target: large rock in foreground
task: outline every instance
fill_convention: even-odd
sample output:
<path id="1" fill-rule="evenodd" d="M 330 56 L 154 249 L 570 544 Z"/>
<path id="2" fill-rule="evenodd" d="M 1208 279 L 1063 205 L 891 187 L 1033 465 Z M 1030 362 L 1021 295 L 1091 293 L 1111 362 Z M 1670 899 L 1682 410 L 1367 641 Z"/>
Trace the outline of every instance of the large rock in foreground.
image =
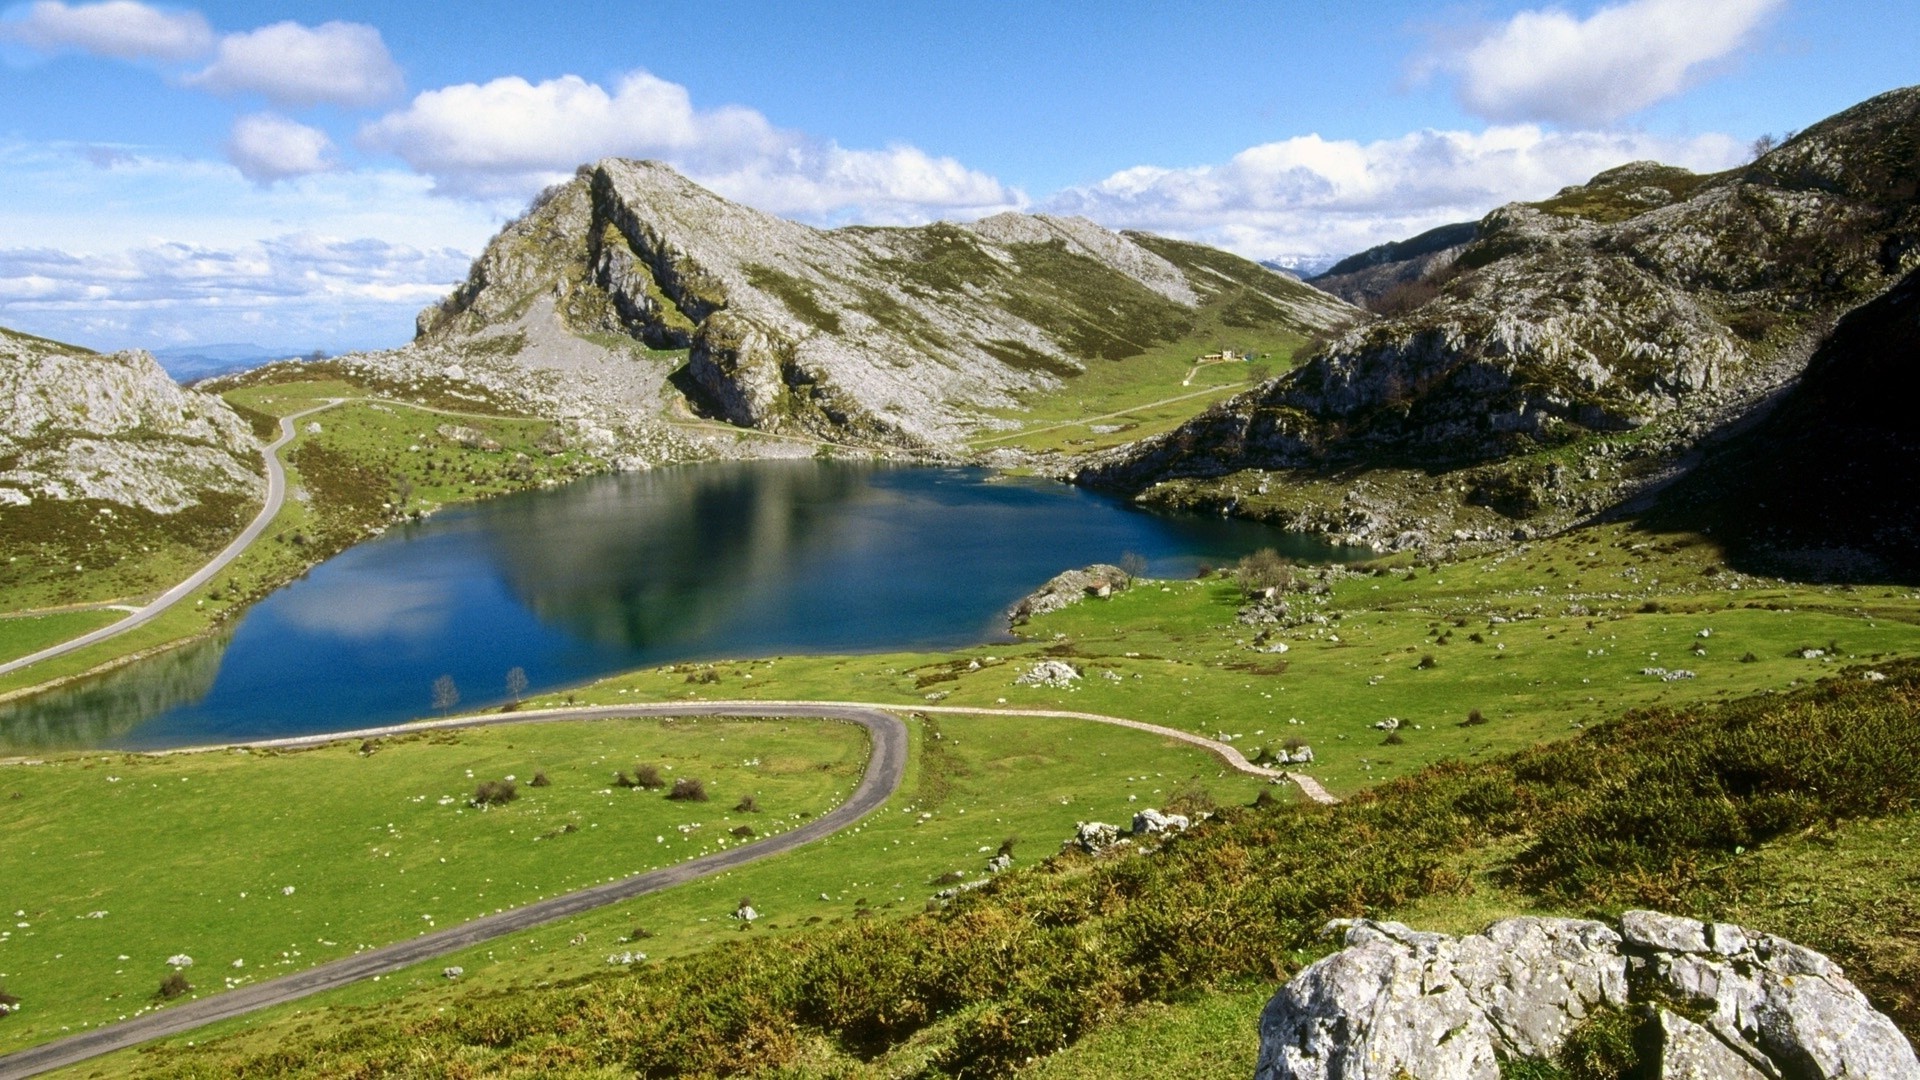
<path id="1" fill-rule="evenodd" d="M 1398 923 L 1344 920 L 1346 948 L 1309 966 L 1273 996 L 1263 1015 L 1257 1080 L 1500 1080 L 1502 1060 L 1553 1060 L 1581 1025 L 1614 1014 L 1635 1024 L 1643 1074 L 1664 1079 L 1920 1080 L 1920 1064 L 1905 1037 L 1823 955 L 1780 938 L 1736 927 L 1637 911 L 1624 914 L 1619 931 L 1597 921 L 1530 917 L 1505 920 L 1476 935 L 1461 938 L 1412 930 Z"/>

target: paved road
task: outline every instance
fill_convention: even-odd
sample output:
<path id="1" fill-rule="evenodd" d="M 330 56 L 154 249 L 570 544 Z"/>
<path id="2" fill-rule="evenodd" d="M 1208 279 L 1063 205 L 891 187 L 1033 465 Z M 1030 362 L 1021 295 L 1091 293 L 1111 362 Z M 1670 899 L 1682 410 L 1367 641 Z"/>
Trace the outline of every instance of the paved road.
<path id="1" fill-rule="evenodd" d="M 591 718 L 745 715 L 843 720 L 862 726 L 872 737 L 872 750 L 864 776 L 851 797 L 826 814 L 788 832 L 697 859 L 555 897 L 314 967 L 308 970 L 163 1009 L 158 1012 L 0 1057 L 0 1080 L 16 1080 L 333 989 L 585 911 L 652 893 L 800 847 L 846 828 L 880 807 L 899 788 L 909 755 L 907 729 L 897 717 L 870 707 L 807 703 L 777 704 L 717 702 L 568 709 L 497 715 L 248 744 L 278 747 L 309 745 L 418 730 L 550 722 Z"/>
<path id="2" fill-rule="evenodd" d="M 282 435 L 264 449 L 268 486 L 266 502 L 255 518 L 228 546 L 197 572 L 124 619 L 110 625 L 20 658 L 0 664 L 0 676 L 38 662 L 71 652 L 130 631 L 154 619 L 219 573 L 260 536 L 279 511 L 284 502 L 286 485 L 284 469 L 277 452 L 295 436 L 295 421 L 303 417 L 339 404 L 340 398 L 280 419 Z"/>

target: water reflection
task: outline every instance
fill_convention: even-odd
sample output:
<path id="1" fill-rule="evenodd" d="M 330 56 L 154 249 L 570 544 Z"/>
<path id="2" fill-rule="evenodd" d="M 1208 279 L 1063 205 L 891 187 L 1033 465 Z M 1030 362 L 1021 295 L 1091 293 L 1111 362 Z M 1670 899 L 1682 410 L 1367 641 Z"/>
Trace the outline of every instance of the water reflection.
<path id="1" fill-rule="evenodd" d="M 231 635 L 226 634 L 189 643 L 65 689 L 31 699 L 0 703 L 0 746 L 21 750 L 50 751 L 107 745 L 157 714 L 202 700 L 213 686 Z"/>
<path id="2" fill-rule="evenodd" d="M 322 732 L 409 719 L 431 712 L 435 679 L 453 676 L 467 708 L 503 701 L 506 671 L 522 667 L 536 692 L 632 667 L 714 657 L 952 647 L 989 640 L 1005 631 L 1000 617 L 1015 600 L 1061 569 L 1138 552 L 1159 575 L 1185 576 L 1199 559 L 1224 560 L 1276 543 L 1296 555 L 1325 556 L 1330 550 L 1245 521 L 1140 513 L 1100 496 L 1045 481 L 996 479 L 981 471 L 796 461 L 712 464 L 601 478 L 458 509 L 343 552 L 250 609 L 224 641 L 168 653 L 93 681 L 0 707 L 0 742 L 12 747 L 101 746 L 152 747 Z"/>

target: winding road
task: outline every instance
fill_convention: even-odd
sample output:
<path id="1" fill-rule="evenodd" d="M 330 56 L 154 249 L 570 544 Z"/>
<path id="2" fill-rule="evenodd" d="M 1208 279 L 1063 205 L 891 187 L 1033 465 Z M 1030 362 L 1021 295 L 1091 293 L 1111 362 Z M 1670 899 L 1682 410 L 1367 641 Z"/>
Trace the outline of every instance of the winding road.
<path id="1" fill-rule="evenodd" d="M 347 399 L 332 399 L 324 404 L 280 418 L 281 436 L 263 449 L 268 485 L 267 498 L 261 510 L 231 543 L 197 572 L 126 617 L 110 625 L 28 655 L 0 664 L 0 676 L 126 633 L 156 618 L 223 570 L 262 534 L 284 504 L 286 489 L 285 471 L 277 452 L 295 437 L 295 421 L 311 414 L 333 407 Z"/>
<path id="2" fill-rule="evenodd" d="M 0 1080 L 16 1080 L 336 988 L 599 907 L 635 898 L 801 847 L 850 826 L 880 807 L 901 785 L 908 757 L 908 734 L 897 717 L 872 708 L 826 704 L 772 704 L 716 702 L 570 709 L 463 719 L 427 725 L 410 725 L 241 745 L 284 748 L 436 728 L 608 718 L 743 715 L 841 720 L 867 729 L 874 744 L 865 773 L 851 797 L 827 813 L 789 832 L 692 860 L 555 897 L 316 966 L 305 971 L 218 994 L 0 1057 Z"/>
<path id="3" fill-rule="evenodd" d="M 0 1080 L 16 1080 L 337 988 L 582 912 L 642 896 L 802 847 L 851 826 L 881 807 L 900 788 L 908 758 L 908 733 L 894 712 L 1017 716 L 1079 720 L 1124 727 L 1181 741 L 1211 752 L 1240 773 L 1295 783 L 1314 802 L 1338 801 L 1308 777 L 1250 764 L 1235 747 L 1190 732 L 1101 714 L 1035 709 L 886 705 L 881 703 L 730 700 L 535 710 L 393 725 L 344 732 L 163 751 L 158 754 L 190 754 L 246 748 L 293 749 L 427 731 L 596 719 L 740 716 L 837 720 L 860 725 L 872 738 L 872 752 L 860 783 L 849 799 L 820 817 L 784 834 L 620 880 L 593 886 L 316 966 L 307 970 L 180 1005 L 0 1057 Z"/>

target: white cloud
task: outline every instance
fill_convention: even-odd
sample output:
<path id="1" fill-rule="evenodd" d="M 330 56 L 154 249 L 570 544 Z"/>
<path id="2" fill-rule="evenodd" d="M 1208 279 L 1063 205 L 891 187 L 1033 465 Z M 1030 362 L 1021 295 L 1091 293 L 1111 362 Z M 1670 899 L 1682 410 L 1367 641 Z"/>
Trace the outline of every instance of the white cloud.
<path id="1" fill-rule="evenodd" d="M 1428 62 L 1428 67 L 1452 70 L 1457 76 L 1457 93 L 1464 107 L 1495 122 L 1545 121 L 1574 126 L 1607 124 L 1681 92 L 1702 74 L 1703 69 L 1748 47 L 1767 18 L 1784 5 L 1785 0 L 1630 0 L 1601 9 L 1583 21 L 1559 7 L 1520 12 L 1467 48 Z"/>
<path id="2" fill-rule="evenodd" d="M 1528 124 L 1478 132 L 1424 131 L 1366 144 L 1304 136 L 1247 149 L 1223 165 L 1176 169 L 1142 166 L 1118 172 L 1095 184 L 1064 190 L 1043 204 L 1049 212 L 1083 214 L 1111 227 L 1142 229 L 1207 241 L 1256 258 L 1282 254 L 1349 253 L 1446 223 L 1476 219 L 1503 202 L 1544 197 L 1614 165 L 1650 158 L 1700 169 L 1725 168 L 1742 160 L 1742 146 L 1723 135 L 1681 141 L 1634 133 L 1548 132 Z"/>
<path id="3" fill-rule="evenodd" d="M 461 195 L 528 195 L 584 163 L 610 155 L 666 160 L 711 188 L 769 211 L 829 219 L 853 212 L 865 219 L 918 219 L 952 213 L 983 213 L 1023 203 L 1025 197 L 987 175 L 909 146 L 857 151 L 774 127 L 760 112 L 739 106 L 697 110 L 685 88 L 641 71 L 625 76 L 612 90 L 572 75 L 533 84 L 516 76 L 422 92 L 409 105 L 366 126 L 362 140 L 368 148 L 394 153 L 446 192 Z"/>
<path id="4" fill-rule="evenodd" d="M 293 177 L 327 171 L 333 168 L 331 140 L 324 132 L 271 113 L 245 115 L 236 120 L 227 147 L 228 159 L 250 180 L 263 184 Z"/>
<path id="5" fill-rule="evenodd" d="M 164 10 L 131 0 L 119 0 L 70 6 L 57 0 L 37 0 L 21 14 L 0 24 L 0 37 L 12 39 L 38 51 L 48 53 L 70 50 L 127 60 L 184 61 L 205 55 L 213 45 L 213 35 L 205 18 L 197 12 Z"/>
<path id="6" fill-rule="evenodd" d="M 362 24 L 333 21 L 314 28 L 288 21 L 241 33 L 228 34 L 220 40 L 213 64 L 186 79 L 187 84 L 222 93 L 258 93 L 280 105 L 303 106 L 325 103 L 361 107 L 375 105 L 399 95 L 404 86 L 403 77 L 376 28 Z"/>

